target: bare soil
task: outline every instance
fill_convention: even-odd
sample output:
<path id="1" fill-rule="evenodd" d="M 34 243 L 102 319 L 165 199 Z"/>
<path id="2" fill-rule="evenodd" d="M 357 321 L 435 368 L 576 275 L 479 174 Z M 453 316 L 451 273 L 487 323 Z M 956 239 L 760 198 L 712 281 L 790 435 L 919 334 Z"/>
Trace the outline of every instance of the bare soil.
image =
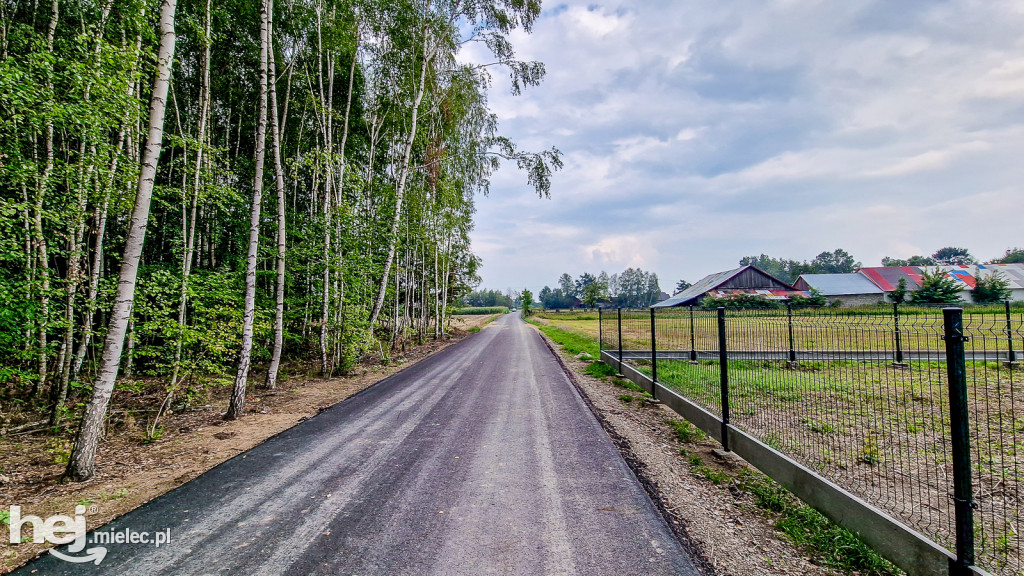
<path id="1" fill-rule="evenodd" d="M 720 576 L 805 575 L 833 576 L 843 573 L 815 564 L 813 558 L 798 548 L 773 526 L 776 517 L 755 505 L 752 497 L 739 489 L 730 481 L 718 485 L 698 473 L 689 459 L 699 456 L 705 468 L 734 477 L 748 465 L 742 462 L 724 462 L 711 452 L 721 446 L 711 439 L 682 444 L 666 421 L 680 417 L 662 404 L 624 403 L 619 397 L 625 394 L 636 394 L 605 380 L 589 376 L 584 372 L 589 363 L 559 351 L 564 366 L 626 458 L 686 544 L 692 547 L 706 562 L 705 570 Z M 552 349 L 561 350 L 559 346 L 545 337 Z"/>
<path id="2" fill-rule="evenodd" d="M 221 419 L 228 402 L 229 389 L 220 390 L 207 407 L 167 415 L 160 421 L 165 431 L 157 441 L 146 444 L 142 442 L 147 421 L 134 419 L 130 414 L 112 420 L 97 454 L 98 471 L 93 479 L 80 483 L 60 483 L 71 441 L 67 438 L 40 434 L 9 435 L 0 439 L 0 511 L 16 504 L 21 506 L 23 516 L 29 514 L 45 517 L 56 514 L 71 514 L 77 504 L 88 505 L 87 522 L 90 529 L 94 529 L 171 490 L 275 435 L 467 336 L 473 327 L 482 326 L 497 316 L 455 316 L 451 338 L 408 348 L 405 353 L 393 354 L 391 364 L 384 366 L 374 362 L 362 363 L 347 376 L 325 380 L 303 376 L 291 376 L 283 379 L 275 390 L 251 388 L 244 418 L 229 423 Z M 0 549 L 0 574 L 7 573 L 49 548 L 49 544 L 23 543 L 14 547 L 4 540 Z"/>

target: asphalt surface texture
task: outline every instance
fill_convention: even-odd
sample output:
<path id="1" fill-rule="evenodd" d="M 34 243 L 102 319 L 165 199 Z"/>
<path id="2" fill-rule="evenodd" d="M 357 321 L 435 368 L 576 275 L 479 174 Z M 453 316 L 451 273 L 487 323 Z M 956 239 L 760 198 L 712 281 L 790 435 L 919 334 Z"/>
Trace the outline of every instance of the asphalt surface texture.
<path id="1" fill-rule="evenodd" d="M 507 314 L 477 333 L 344 401 L 97 530 L 101 532 L 170 532 L 170 542 L 157 548 L 152 544 L 104 544 L 107 554 L 100 564 L 67 562 L 47 553 L 15 574 L 204 575 L 582 575 L 699 574 L 693 563 L 539 335 L 516 314 Z"/>

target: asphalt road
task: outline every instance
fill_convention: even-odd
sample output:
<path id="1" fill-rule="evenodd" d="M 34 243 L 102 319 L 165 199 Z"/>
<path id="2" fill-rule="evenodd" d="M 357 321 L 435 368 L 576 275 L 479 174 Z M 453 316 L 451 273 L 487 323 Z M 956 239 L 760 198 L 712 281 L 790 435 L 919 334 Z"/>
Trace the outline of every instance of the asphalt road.
<path id="1" fill-rule="evenodd" d="M 692 562 L 539 336 L 515 314 L 500 318 L 477 334 L 393 376 L 103 527 L 102 531 L 170 532 L 171 542 L 158 548 L 151 545 L 109 544 L 101 565 L 67 563 L 47 553 L 17 574 L 332 575 L 623 575 L 697 574 Z"/>

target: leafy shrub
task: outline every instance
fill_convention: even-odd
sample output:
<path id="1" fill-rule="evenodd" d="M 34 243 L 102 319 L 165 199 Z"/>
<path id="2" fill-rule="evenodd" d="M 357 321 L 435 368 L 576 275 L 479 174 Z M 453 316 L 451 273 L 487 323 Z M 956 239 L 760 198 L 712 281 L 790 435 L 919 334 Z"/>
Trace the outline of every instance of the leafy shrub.
<path id="1" fill-rule="evenodd" d="M 1009 282 L 1000 272 L 996 271 L 987 275 L 978 277 L 975 289 L 972 294 L 972 298 L 975 303 L 984 304 L 990 304 L 999 302 L 1010 299 L 1011 293 Z"/>
<path id="2" fill-rule="evenodd" d="M 927 268 L 923 268 L 921 274 L 921 287 L 911 295 L 912 302 L 925 304 L 934 303 L 954 304 L 961 302 L 960 290 L 955 281 L 939 269 L 929 272 Z"/>

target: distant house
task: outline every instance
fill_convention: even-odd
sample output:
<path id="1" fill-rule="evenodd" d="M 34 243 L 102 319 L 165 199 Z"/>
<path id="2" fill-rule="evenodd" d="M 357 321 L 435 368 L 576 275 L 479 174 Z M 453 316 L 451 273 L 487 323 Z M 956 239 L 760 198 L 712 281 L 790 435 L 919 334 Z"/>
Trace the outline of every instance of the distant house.
<path id="1" fill-rule="evenodd" d="M 761 296 L 767 299 L 786 300 L 793 296 L 810 296 L 807 292 L 798 290 L 776 278 L 753 266 L 745 266 L 734 269 L 709 275 L 701 279 L 685 290 L 651 307 L 661 307 L 687 306 L 696 304 L 707 295 L 718 298 L 743 294 Z"/>
<path id="2" fill-rule="evenodd" d="M 805 274 L 800 276 L 794 284 L 794 288 L 806 291 L 815 290 L 824 296 L 831 302 L 839 302 L 840 306 L 845 307 L 862 306 L 876 304 L 884 301 L 885 297 L 884 291 L 873 283 L 867 276 L 859 273 L 846 273 L 842 274 Z"/>
<path id="3" fill-rule="evenodd" d="M 983 277 L 993 273 L 999 273 L 1002 278 L 1008 280 L 1012 301 L 1024 301 L 1024 263 L 1015 263 L 1011 264 L 992 264 L 976 265 L 975 277 Z"/>
<path id="4" fill-rule="evenodd" d="M 878 267 L 862 268 L 857 271 L 889 296 L 897 288 L 900 278 L 905 279 L 908 293 L 918 290 L 921 285 L 923 270 L 932 272 L 938 270 L 953 279 L 960 288 L 960 298 L 968 303 L 972 301 L 971 295 L 977 284 L 977 279 L 998 272 L 1001 277 L 1008 281 L 1012 301 L 1024 301 L 1024 264 L 1015 264 L 991 264 L 919 267 L 915 266 L 897 267 Z"/>
<path id="5" fill-rule="evenodd" d="M 888 296 L 897 289 L 900 279 L 905 279 L 908 293 L 916 291 L 920 288 L 921 280 L 921 268 L 914 266 L 907 266 L 903 267 L 874 267 L 860 268 L 857 273 L 862 274 L 881 290 Z"/>

